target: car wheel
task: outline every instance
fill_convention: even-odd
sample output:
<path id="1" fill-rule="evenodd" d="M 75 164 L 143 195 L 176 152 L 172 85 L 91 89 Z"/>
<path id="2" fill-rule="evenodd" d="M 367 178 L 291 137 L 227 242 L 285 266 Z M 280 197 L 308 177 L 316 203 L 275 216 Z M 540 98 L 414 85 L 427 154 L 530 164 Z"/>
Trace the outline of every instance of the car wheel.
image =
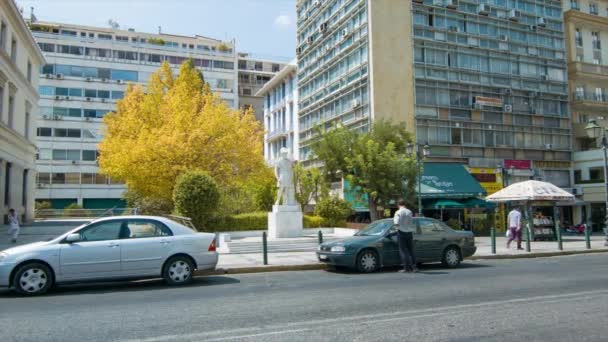
<path id="1" fill-rule="evenodd" d="M 192 262 L 188 257 L 182 256 L 173 257 L 166 262 L 163 272 L 163 277 L 167 284 L 172 285 L 181 285 L 186 284 L 192 281 L 194 269 L 194 266 Z"/>
<path id="2" fill-rule="evenodd" d="M 461 262 L 461 254 L 459 248 L 458 248 L 454 246 L 449 246 L 444 250 L 442 260 L 442 264 L 447 267 L 452 268 L 459 266 Z"/>
<path id="3" fill-rule="evenodd" d="M 52 287 L 53 281 L 53 275 L 49 267 L 41 263 L 33 262 L 24 265 L 20 267 L 15 274 L 13 280 L 14 290 L 21 295 L 31 295 L 29 296 L 44 294 Z"/>
<path id="4" fill-rule="evenodd" d="M 370 273 L 376 271 L 379 267 L 379 259 L 378 255 L 375 251 L 367 249 L 361 252 L 357 259 L 357 269 L 361 272 L 366 273 Z"/>

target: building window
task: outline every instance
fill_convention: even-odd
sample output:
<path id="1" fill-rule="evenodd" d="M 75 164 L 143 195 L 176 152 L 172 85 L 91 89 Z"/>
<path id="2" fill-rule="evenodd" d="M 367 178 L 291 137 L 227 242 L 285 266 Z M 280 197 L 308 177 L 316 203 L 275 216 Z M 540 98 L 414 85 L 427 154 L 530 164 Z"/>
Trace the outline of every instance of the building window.
<path id="1" fill-rule="evenodd" d="M 272 64 L 272 72 L 279 72 L 280 70 L 280 65 L 275 63 L 276 64 Z"/>
<path id="2" fill-rule="evenodd" d="M 581 170 L 574 170 L 574 180 L 575 184 L 578 184 L 582 182 L 582 174 Z"/>
<path id="3" fill-rule="evenodd" d="M 10 206 L 10 189 L 11 181 L 10 176 L 11 178 L 11 172 L 12 164 L 10 163 L 6 163 L 5 177 L 4 192 L 4 202 L 6 206 Z"/>
<path id="4" fill-rule="evenodd" d="M 576 99 L 581 100 L 579 99 L 584 99 L 584 92 L 585 94 L 584 87 L 582 86 L 578 86 L 577 85 L 575 95 L 576 93 Z"/>
<path id="5" fill-rule="evenodd" d="M 602 181 L 604 180 L 603 169 L 602 167 L 594 167 L 589 169 L 589 180 L 592 181 Z"/>
<path id="6" fill-rule="evenodd" d="M 29 170 L 25 169 L 23 172 L 22 185 L 22 204 L 25 208 L 27 205 L 27 183 Z"/>
<path id="7" fill-rule="evenodd" d="M 251 96 L 251 92 L 252 93 L 250 88 L 244 88 L 242 89 L 243 95 L 250 96 Z"/>
<path id="8" fill-rule="evenodd" d="M 30 136 L 30 131 L 31 109 L 31 105 L 27 100 L 25 103 L 25 111 L 26 109 L 25 116 L 24 131 L 24 135 L 25 139 L 29 140 Z"/>
<path id="9" fill-rule="evenodd" d="M 38 43 L 39 47 L 40 47 L 41 51 L 46 52 L 55 52 L 55 45 L 50 43 Z"/>
<path id="10" fill-rule="evenodd" d="M 581 30 L 577 28 L 575 31 L 575 38 L 576 46 L 578 47 L 582 47 L 583 45 L 583 40 Z"/>
<path id="11" fill-rule="evenodd" d="M 97 151 L 95 150 L 83 150 L 82 153 L 82 160 L 85 161 L 95 161 L 97 158 Z"/>
<path id="12" fill-rule="evenodd" d="M 107 40 L 112 40 L 112 35 L 104 34 L 98 34 L 98 38 L 100 39 Z"/>
<path id="13" fill-rule="evenodd" d="M 600 102 L 604 102 L 604 93 L 603 88 L 596 88 L 595 91 L 595 101 Z"/>
<path id="14" fill-rule="evenodd" d="M 255 62 L 255 67 L 253 68 L 257 71 L 263 71 L 263 63 L 261 62 Z"/>
<path id="15" fill-rule="evenodd" d="M 10 128 L 13 128 L 14 110 L 15 104 L 15 100 L 13 96 L 9 96 L 8 109 L 8 119 L 7 123 Z"/>
<path id="16" fill-rule="evenodd" d="M 28 59 L 27 66 L 27 79 L 30 84 L 32 81 L 32 65 L 30 61 Z"/>
<path id="17" fill-rule="evenodd" d="M 589 3 L 589 13 L 594 15 L 598 15 L 598 7 L 596 3 Z"/>
<path id="18" fill-rule="evenodd" d="M 593 49 L 600 50 L 601 48 L 601 43 L 600 39 L 599 32 L 591 32 L 592 38 L 592 45 Z"/>
<path id="19" fill-rule="evenodd" d="M 52 128 L 46 127 L 38 127 L 37 130 L 37 136 L 44 137 L 50 137 L 52 134 Z"/>
<path id="20" fill-rule="evenodd" d="M 1 23 L 0 21 L 0 47 L 2 50 L 6 50 L 6 39 L 7 28 L 6 24 L 2 21 Z"/>
<path id="21" fill-rule="evenodd" d="M 579 10 L 579 7 L 578 0 L 570 0 L 570 8 L 574 10 Z"/>
<path id="22" fill-rule="evenodd" d="M 3 105 L 4 97 L 4 89 L 0 84 L 0 120 L 4 119 L 3 118 L 3 113 L 4 103 Z"/>
<path id="23" fill-rule="evenodd" d="M 11 42 L 11 59 L 13 63 L 16 63 L 17 59 L 17 40 L 13 37 L 12 41 Z"/>
<path id="24" fill-rule="evenodd" d="M 51 175 L 50 173 L 42 172 L 38 172 L 37 175 L 37 183 L 42 185 L 43 184 L 47 185 L 50 184 L 51 184 Z"/>

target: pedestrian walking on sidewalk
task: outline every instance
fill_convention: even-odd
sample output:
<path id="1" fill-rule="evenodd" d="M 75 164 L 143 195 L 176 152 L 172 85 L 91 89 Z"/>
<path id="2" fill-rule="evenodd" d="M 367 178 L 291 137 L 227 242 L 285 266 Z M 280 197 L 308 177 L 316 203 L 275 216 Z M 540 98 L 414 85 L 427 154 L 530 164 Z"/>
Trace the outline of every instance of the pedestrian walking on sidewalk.
<path id="1" fill-rule="evenodd" d="M 416 259 L 414 253 L 414 249 L 413 234 L 415 229 L 412 211 L 406 208 L 404 199 L 399 199 L 398 204 L 399 208 L 394 216 L 394 223 L 397 227 L 398 244 L 400 256 L 404 267 L 400 272 L 418 272 L 416 265 Z"/>
<path id="2" fill-rule="evenodd" d="M 521 213 L 518 207 L 515 207 L 509 212 L 508 217 L 508 221 L 509 237 L 507 243 L 507 249 L 509 249 L 510 245 L 513 240 L 517 239 L 517 250 L 524 250 L 521 246 L 522 238 L 521 215 Z"/>
<path id="3" fill-rule="evenodd" d="M 10 210 L 9 208 L 8 221 L 9 227 L 8 234 L 11 236 L 10 239 L 12 243 L 16 243 L 17 241 L 20 230 L 19 222 L 17 213 L 16 212 L 12 207 Z"/>

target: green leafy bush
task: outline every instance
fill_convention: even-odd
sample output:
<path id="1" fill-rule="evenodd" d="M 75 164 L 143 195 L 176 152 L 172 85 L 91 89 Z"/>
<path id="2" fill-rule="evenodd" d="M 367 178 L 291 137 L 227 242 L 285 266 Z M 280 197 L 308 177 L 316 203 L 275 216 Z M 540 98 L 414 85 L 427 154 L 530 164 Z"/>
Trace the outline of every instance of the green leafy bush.
<path id="1" fill-rule="evenodd" d="M 248 213 L 215 218 L 207 225 L 206 231 L 215 232 L 242 231 L 261 230 L 268 230 L 268 212 L 254 212 L 252 213 Z M 334 227 L 327 222 L 327 220 L 319 216 L 314 216 L 304 215 L 303 220 L 304 228 Z M 340 223 L 337 227 L 346 227 L 346 221 Z"/>
<path id="2" fill-rule="evenodd" d="M 76 203 L 72 203 L 70 204 L 64 208 L 64 215 L 67 217 L 87 217 L 91 216 L 91 212 L 87 210 L 84 210 L 82 206 L 81 206 Z"/>
<path id="3" fill-rule="evenodd" d="M 205 230 L 207 222 L 213 214 L 213 211 L 217 208 L 220 196 L 217 185 L 213 178 L 203 171 L 197 170 L 185 172 L 178 177 L 173 192 L 173 198 L 176 214 L 191 218 L 194 225 L 199 230 Z"/>
<path id="4" fill-rule="evenodd" d="M 332 227 L 343 226 L 346 218 L 353 214 L 353 210 L 351 205 L 346 201 L 337 197 L 325 197 L 318 202 L 315 207 L 315 214 L 324 218 L 326 226 Z"/>
<path id="5" fill-rule="evenodd" d="M 129 208 L 138 208 L 138 213 L 142 215 L 162 215 L 170 213 L 173 211 L 173 204 L 170 202 L 165 200 L 146 197 L 144 197 L 133 191 L 126 191 L 123 196 Z"/>

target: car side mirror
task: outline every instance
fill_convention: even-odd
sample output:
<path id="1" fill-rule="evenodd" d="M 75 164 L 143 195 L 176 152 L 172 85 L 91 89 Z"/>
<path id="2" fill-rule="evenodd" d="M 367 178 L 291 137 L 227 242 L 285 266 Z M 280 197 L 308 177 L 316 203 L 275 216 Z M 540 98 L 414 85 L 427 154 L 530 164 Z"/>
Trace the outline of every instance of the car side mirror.
<path id="1" fill-rule="evenodd" d="M 68 243 L 73 243 L 81 241 L 81 237 L 80 234 L 70 234 L 66 237 L 65 241 Z"/>

